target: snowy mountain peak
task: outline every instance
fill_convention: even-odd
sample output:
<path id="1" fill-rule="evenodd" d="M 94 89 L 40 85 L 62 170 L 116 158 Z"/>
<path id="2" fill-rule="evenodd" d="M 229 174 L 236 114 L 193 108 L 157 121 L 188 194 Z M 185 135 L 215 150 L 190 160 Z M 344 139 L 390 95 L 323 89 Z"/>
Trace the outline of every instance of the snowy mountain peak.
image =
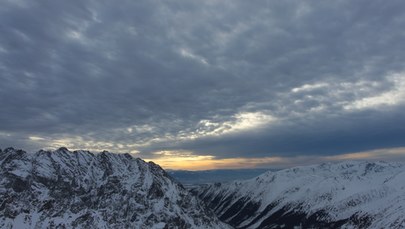
<path id="1" fill-rule="evenodd" d="M 346 161 L 339 163 L 325 163 L 320 165 L 296 167 L 275 172 L 267 172 L 250 180 L 208 185 L 195 191 L 218 215 L 221 219 L 238 228 L 269 228 L 282 226 L 291 227 L 301 225 L 305 227 L 318 227 L 339 228 L 343 227 L 366 228 L 405 228 L 405 166 L 399 163 Z"/>
<path id="2" fill-rule="evenodd" d="M 42 150 L 35 153 L 29 153 L 11 148 L 0 150 L 0 228 L 96 228 L 228 228 L 222 223 L 211 212 L 203 208 L 197 199 L 193 196 L 179 184 L 175 182 L 157 165 L 153 163 L 147 163 L 128 154 L 116 154 L 104 152 L 94 154 L 88 151 L 69 151 L 66 147 L 53 151 Z"/>

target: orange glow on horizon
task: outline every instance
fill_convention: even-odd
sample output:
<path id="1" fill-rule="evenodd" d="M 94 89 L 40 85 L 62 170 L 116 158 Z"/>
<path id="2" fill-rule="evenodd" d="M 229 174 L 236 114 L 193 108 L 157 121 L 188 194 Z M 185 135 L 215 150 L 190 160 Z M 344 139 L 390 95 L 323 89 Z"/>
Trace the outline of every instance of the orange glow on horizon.
<path id="1" fill-rule="evenodd" d="M 383 149 L 361 152 L 344 154 L 332 156 L 306 156 L 284 157 L 243 158 L 230 158 L 218 159 L 213 156 L 195 155 L 189 152 L 174 152 L 166 151 L 157 153 L 155 154 L 161 156 L 154 159 L 144 159 L 147 161 L 152 161 L 158 164 L 164 169 L 183 170 L 189 170 L 194 171 L 201 170 L 224 169 L 235 169 L 260 168 L 285 168 L 303 165 L 308 165 L 326 162 L 334 162 L 346 160 L 377 160 L 400 161 L 405 161 L 405 147 L 399 148 Z"/>
<path id="2" fill-rule="evenodd" d="M 259 167 L 263 164 L 268 164 L 277 163 L 277 161 L 281 161 L 282 159 L 277 157 L 255 158 L 236 158 L 216 159 L 211 156 L 196 156 L 194 157 L 176 157 L 151 159 L 145 159 L 148 161 L 152 161 L 158 164 L 165 169 L 184 170 L 188 170 L 195 171 L 200 170 L 223 169 L 235 169 L 252 168 Z"/>

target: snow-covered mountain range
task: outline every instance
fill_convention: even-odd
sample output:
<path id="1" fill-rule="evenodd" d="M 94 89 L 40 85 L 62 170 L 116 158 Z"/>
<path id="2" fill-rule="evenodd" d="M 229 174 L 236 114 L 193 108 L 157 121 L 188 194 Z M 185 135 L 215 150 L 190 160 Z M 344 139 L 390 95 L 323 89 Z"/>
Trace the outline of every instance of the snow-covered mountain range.
<path id="1" fill-rule="evenodd" d="M 147 163 L 128 154 L 116 154 L 105 152 L 94 154 L 87 151 L 70 151 L 65 148 L 61 148 L 55 151 L 42 151 L 31 153 L 10 148 L 0 151 L 0 228 L 177 228 L 231 228 L 217 219 L 218 217 L 236 228 L 292 228 L 296 226 L 307 228 L 405 228 L 405 165 L 399 163 L 351 161 L 299 167 L 277 171 L 269 171 L 253 179 L 199 186 L 192 191 L 216 213 L 216 216 L 180 184 L 175 181 L 162 169 L 152 162 Z"/>
<path id="2" fill-rule="evenodd" d="M 128 154 L 116 154 L 105 152 L 94 154 L 87 151 L 78 151 L 70 152 L 65 148 L 61 148 L 55 151 L 40 151 L 36 153 L 28 153 L 10 148 L 0 151 L 0 228 L 144 228 L 228 228 L 228 226 L 219 221 L 213 213 L 202 206 L 197 199 L 179 184 L 174 181 L 157 165 L 151 162 L 147 163 Z"/>
<path id="3" fill-rule="evenodd" d="M 313 166 L 299 167 L 272 172 L 268 172 L 250 180 L 206 185 L 193 191 L 212 208 L 223 221 L 227 222 L 236 228 L 292 228 L 296 226 L 304 228 L 405 228 L 405 165 L 397 163 L 348 161 L 334 164 L 329 163 Z"/>

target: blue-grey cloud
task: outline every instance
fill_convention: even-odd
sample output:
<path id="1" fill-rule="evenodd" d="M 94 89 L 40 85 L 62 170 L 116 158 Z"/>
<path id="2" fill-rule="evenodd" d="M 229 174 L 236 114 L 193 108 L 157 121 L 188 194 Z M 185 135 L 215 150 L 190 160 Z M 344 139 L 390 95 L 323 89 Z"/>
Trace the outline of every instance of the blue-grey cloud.
<path id="1" fill-rule="evenodd" d="M 12 145 L 30 150 L 65 145 L 69 147 L 141 152 L 141 156 L 150 157 L 157 150 L 184 150 L 221 157 L 236 157 L 283 155 L 327 155 L 383 148 L 403 146 L 405 120 L 400 114 L 404 112 L 405 91 L 404 47 L 405 3 L 401 1 L 329 1 L 320 3 L 315 1 L 215 1 L 193 2 L 183 0 L 161 1 L 32 1 L 19 0 L 0 2 L 0 147 Z"/>

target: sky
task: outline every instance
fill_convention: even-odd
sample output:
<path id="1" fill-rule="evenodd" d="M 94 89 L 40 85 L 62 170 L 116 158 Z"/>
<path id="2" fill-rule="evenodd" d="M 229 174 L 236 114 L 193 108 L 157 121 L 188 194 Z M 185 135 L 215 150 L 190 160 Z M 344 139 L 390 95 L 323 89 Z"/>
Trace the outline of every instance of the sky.
<path id="1" fill-rule="evenodd" d="M 154 161 L 166 168 L 196 170 L 222 168 L 284 167 L 330 161 L 359 159 L 405 161 L 405 0 L 358 0 L 311 1 L 275 0 L 209 0 L 201 1 L 179 0 L 120 0 L 116 1 L 94 0 L 36 0 L 0 0 L 0 148 L 13 147 L 33 152 L 42 149 L 55 149 L 63 146 L 73 150 L 84 149 L 96 152 L 104 150 L 119 153 L 129 152 L 135 156 Z"/>

